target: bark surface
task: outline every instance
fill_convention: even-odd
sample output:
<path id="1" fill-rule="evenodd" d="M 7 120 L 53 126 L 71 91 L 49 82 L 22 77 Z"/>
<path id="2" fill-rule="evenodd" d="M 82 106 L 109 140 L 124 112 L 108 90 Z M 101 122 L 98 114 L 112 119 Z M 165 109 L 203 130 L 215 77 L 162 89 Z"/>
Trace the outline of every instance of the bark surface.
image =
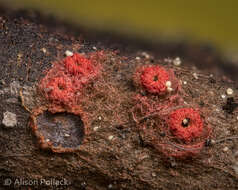
<path id="1" fill-rule="evenodd" d="M 17 125 L 10 128 L 1 123 L 0 128 L 0 172 L 2 189 L 50 189 L 183 189 L 238 189 L 238 132 L 237 85 L 229 79 L 237 80 L 237 75 L 233 75 L 238 69 L 222 59 L 213 49 L 207 47 L 182 44 L 160 44 L 152 45 L 112 35 L 80 29 L 54 21 L 49 23 L 49 19 L 23 12 L 11 14 L 1 11 L 0 20 L 0 119 L 2 122 L 4 113 L 8 111 L 17 114 Z M 173 70 L 176 76 L 180 81 L 186 104 L 197 105 L 204 111 L 205 118 L 212 128 L 212 138 L 216 143 L 205 147 L 198 157 L 191 159 L 181 160 L 165 157 L 150 145 L 145 143 L 132 116 L 131 111 L 134 104 L 133 99 L 139 92 L 133 82 L 133 74 L 136 68 L 146 64 L 157 64 Z M 29 125 L 29 119 L 32 111 L 42 104 L 36 89 L 40 79 L 45 75 L 45 71 L 51 67 L 52 62 L 62 59 L 66 50 L 88 54 L 103 49 L 103 61 L 101 60 L 103 71 L 101 78 L 85 90 L 85 101 L 81 104 L 83 112 L 87 113 L 89 133 L 79 150 L 68 153 L 54 153 L 50 150 L 40 149 L 36 136 Z M 174 60 L 178 56 L 182 61 L 181 66 L 174 66 Z M 225 95 L 227 88 L 232 88 L 234 92 L 229 96 Z M 62 185 L 57 185 L 57 180 L 65 180 Z M 12 181 L 10 186 L 6 184 L 6 178 Z M 223 140 L 228 137 L 232 137 L 232 139 Z M 227 96 L 222 98 L 222 94 Z"/>

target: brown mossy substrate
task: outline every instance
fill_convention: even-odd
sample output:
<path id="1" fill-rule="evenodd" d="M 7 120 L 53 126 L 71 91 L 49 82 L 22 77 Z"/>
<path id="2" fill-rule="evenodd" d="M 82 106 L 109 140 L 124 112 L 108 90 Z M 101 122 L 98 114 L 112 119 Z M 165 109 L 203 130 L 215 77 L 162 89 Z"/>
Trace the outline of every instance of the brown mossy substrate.
<path id="1" fill-rule="evenodd" d="M 132 77 L 135 70 L 138 66 L 146 64 L 159 64 L 167 68 L 173 69 L 177 78 L 181 80 L 182 88 L 186 95 L 184 99 L 188 104 L 200 106 L 213 130 L 212 136 L 214 140 L 238 134 L 237 118 L 238 110 L 228 113 L 222 109 L 226 103 L 226 99 L 222 99 L 220 95 L 225 94 L 227 87 L 234 88 L 234 100 L 237 101 L 237 89 L 234 83 L 223 77 L 216 78 L 215 74 L 219 74 L 224 71 L 215 72 L 214 76 L 210 76 L 212 68 L 221 68 L 224 63 L 217 54 L 210 50 L 195 46 L 177 45 L 166 45 L 158 44 L 158 48 L 144 49 L 138 44 L 133 43 L 129 46 L 122 42 L 113 39 L 109 40 L 101 34 L 97 37 L 82 30 L 73 35 L 63 30 L 60 24 L 54 27 L 37 23 L 39 19 L 31 15 L 30 19 L 21 18 L 19 14 L 13 15 L 2 13 L 0 20 L 0 69 L 1 89 L 8 87 L 12 81 L 19 81 L 22 86 L 26 85 L 30 86 L 37 83 L 46 69 L 50 68 L 51 62 L 62 58 L 66 49 L 87 53 L 95 50 L 94 46 L 100 50 L 104 50 L 105 60 L 102 64 L 103 68 L 103 73 L 101 78 L 90 85 L 84 91 L 84 97 L 80 103 L 82 110 L 87 114 L 90 132 L 86 140 L 77 152 L 60 154 L 40 149 L 35 136 L 28 124 L 30 113 L 23 108 L 20 101 L 13 103 L 9 103 L 7 94 L 1 94 L 0 121 L 4 111 L 11 111 L 17 114 L 18 124 L 14 129 L 7 129 L 1 124 L 0 131 L 0 169 L 1 183 L 5 178 L 44 179 L 57 179 L 66 178 L 71 184 L 64 186 L 35 186 L 31 189 L 118 189 L 238 189 L 238 177 L 233 168 L 235 161 L 234 153 L 238 151 L 238 140 L 236 139 L 219 143 L 206 147 L 197 158 L 181 161 L 164 157 L 152 147 L 144 142 L 141 138 L 135 123 L 131 117 L 131 109 L 134 103 L 132 99 L 139 92 L 133 84 Z M 165 60 L 168 56 L 173 57 L 180 56 L 183 61 L 181 66 L 177 67 Z M 194 65 L 202 65 L 205 70 L 198 70 Z M 149 56 L 140 53 L 146 49 Z M 194 73 L 198 73 L 198 78 L 194 78 Z M 209 63 L 209 67 L 203 64 Z M 27 188 L 21 185 L 22 189 Z"/>

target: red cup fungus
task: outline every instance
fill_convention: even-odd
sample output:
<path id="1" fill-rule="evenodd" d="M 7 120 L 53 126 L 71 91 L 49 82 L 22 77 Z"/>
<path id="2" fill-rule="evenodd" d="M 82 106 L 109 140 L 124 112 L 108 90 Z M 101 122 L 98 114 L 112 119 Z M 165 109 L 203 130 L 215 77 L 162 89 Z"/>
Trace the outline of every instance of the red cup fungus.
<path id="1" fill-rule="evenodd" d="M 63 62 L 64 65 L 66 69 L 67 73 L 71 74 L 69 75 L 76 77 L 74 78 L 78 80 L 74 81 L 80 83 L 84 84 L 88 82 L 91 79 L 98 75 L 99 69 L 99 68 L 94 65 L 92 61 L 77 53 L 76 53 L 72 55 L 74 56 L 69 56 L 64 59 Z"/>
<path id="2" fill-rule="evenodd" d="M 32 127 L 33 131 L 37 138 L 40 148 L 50 150 L 57 153 L 72 152 L 79 150 L 80 145 L 85 141 L 85 136 L 88 135 L 88 121 L 86 116 L 84 112 L 79 108 L 71 110 L 70 109 L 64 110 L 66 109 L 60 109 L 57 111 L 51 112 L 51 110 L 45 107 L 41 107 L 35 110 L 34 110 L 31 116 L 30 125 Z"/>
<path id="3" fill-rule="evenodd" d="M 167 92 L 166 82 L 169 81 L 169 76 L 167 72 L 164 68 L 157 66 L 152 66 L 144 68 L 141 74 L 141 81 L 142 85 L 146 88 L 148 92 L 158 94 L 163 94 Z"/>
<path id="4" fill-rule="evenodd" d="M 62 76 L 50 78 L 47 78 L 43 79 L 40 86 L 46 98 L 53 102 L 58 104 L 58 103 L 62 102 L 65 104 L 69 104 L 74 101 L 73 100 L 75 91 L 71 78 L 64 74 L 62 74 Z"/>
<path id="5" fill-rule="evenodd" d="M 134 74 L 133 79 L 136 86 L 147 91 L 148 92 L 152 94 L 162 96 L 168 94 L 172 92 L 176 92 L 179 88 L 179 83 L 174 74 L 172 70 L 166 70 L 164 67 L 156 65 L 149 65 L 147 66 L 142 66 L 137 68 L 135 73 Z"/>
<path id="6" fill-rule="evenodd" d="M 170 130 L 173 134 L 173 135 L 182 140 L 186 143 L 190 143 L 194 138 L 200 137 L 203 132 L 203 121 L 200 115 L 199 111 L 196 110 L 192 108 L 181 108 L 171 112 L 168 120 L 168 125 Z"/>
<path id="7" fill-rule="evenodd" d="M 39 90 L 43 96 L 47 101 L 45 105 L 34 110 L 31 116 L 31 126 L 38 139 L 41 148 L 46 149 L 50 149 L 54 152 L 71 152 L 77 150 L 84 140 L 84 136 L 89 134 L 88 121 L 86 115 L 82 110 L 78 100 L 82 98 L 81 93 L 84 88 L 98 76 L 101 68 L 97 61 L 97 57 L 101 57 L 103 55 L 99 52 L 87 58 L 77 53 L 67 57 L 61 61 L 55 63 L 51 69 L 46 74 L 39 84 Z"/>

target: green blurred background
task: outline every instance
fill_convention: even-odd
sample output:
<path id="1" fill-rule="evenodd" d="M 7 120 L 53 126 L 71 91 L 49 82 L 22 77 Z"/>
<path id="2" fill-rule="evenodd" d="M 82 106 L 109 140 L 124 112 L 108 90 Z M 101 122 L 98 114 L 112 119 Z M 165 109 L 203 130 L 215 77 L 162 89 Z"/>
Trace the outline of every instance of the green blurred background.
<path id="1" fill-rule="evenodd" d="M 128 35 L 134 36 L 154 42 L 158 40 L 169 41 L 185 40 L 194 43 L 207 43 L 213 45 L 224 52 L 238 52 L 238 0 L 201 0 L 197 1 L 187 0 L 146 0 L 142 1 L 138 0 L 119 0 L 115 1 L 111 0 L 0 0 L 1 3 L 5 2 L 11 7 L 32 8 L 40 10 L 45 13 L 50 13 L 60 18 L 79 25 Z"/>

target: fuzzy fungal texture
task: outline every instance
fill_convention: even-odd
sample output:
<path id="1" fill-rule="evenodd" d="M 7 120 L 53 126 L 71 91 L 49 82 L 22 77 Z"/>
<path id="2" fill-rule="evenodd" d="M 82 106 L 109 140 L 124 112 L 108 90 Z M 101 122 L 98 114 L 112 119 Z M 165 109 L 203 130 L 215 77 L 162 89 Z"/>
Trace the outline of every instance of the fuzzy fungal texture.
<path id="1" fill-rule="evenodd" d="M 99 75 L 101 67 L 97 60 L 103 55 L 102 52 L 97 52 L 93 54 L 90 54 L 87 58 L 77 53 L 67 57 L 61 61 L 56 62 L 50 70 L 46 74 L 39 84 L 39 89 L 45 100 L 45 105 L 34 110 L 33 110 L 31 126 L 38 139 L 41 148 L 46 149 L 50 149 L 54 152 L 71 152 L 77 150 L 84 141 L 84 136 L 88 136 L 88 120 L 84 112 L 79 104 L 80 100 L 84 100 L 83 92 L 91 82 L 94 82 Z M 76 118 L 80 118 L 80 121 L 76 121 Z"/>
<path id="2" fill-rule="evenodd" d="M 93 70 L 92 63 L 88 59 L 79 54 L 74 54 L 71 56 L 69 56 L 64 59 L 63 62 L 65 66 L 67 71 L 71 74 L 80 78 L 82 77 L 86 77 L 92 73 L 95 73 L 94 68 Z"/>
<path id="3" fill-rule="evenodd" d="M 62 102 L 65 104 L 69 104 L 72 102 L 73 102 L 75 90 L 71 79 L 67 75 L 63 74 L 62 75 L 62 76 L 55 77 L 51 78 L 51 77 L 43 79 L 42 83 L 41 84 L 41 88 L 42 88 L 46 98 L 51 101 L 58 104 L 61 102 Z"/>
<path id="4" fill-rule="evenodd" d="M 174 135 L 175 136 L 180 139 L 184 141 L 186 143 L 190 143 L 193 139 L 198 137 L 202 134 L 203 130 L 203 122 L 198 111 L 192 108 L 181 108 L 172 112 L 169 116 L 168 124 L 169 128 Z"/>
<path id="5" fill-rule="evenodd" d="M 134 106 L 132 109 L 132 116 L 138 127 L 141 136 L 144 142 L 150 144 L 158 151 L 162 153 L 167 157 L 173 157 L 181 159 L 198 155 L 204 147 L 206 141 L 210 136 L 211 131 L 210 128 L 202 118 L 202 112 L 198 109 L 196 105 L 184 105 L 184 97 L 185 95 L 182 90 L 179 83 L 172 70 L 166 70 L 160 66 L 155 65 L 151 66 L 141 66 L 135 73 L 133 79 L 138 89 L 145 88 L 148 93 L 140 95 L 141 93 L 134 96 Z M 170 92 L 172 88 L 173 93 Z"/>
<path id="6" fill-rule="evenodd" d="M 169 78 L 168 74 L 166 70 L 158 66 L 150 66 L 152 67 L 148 67 L 143 70 L 141 76 L 141 82 L 144 87 L 151 93 L 154 93 L 161 94 L 165 93 L 167 88 L 166 87 L 166 83 L 169 79 Z"/>
<path id="7" fill-rule="evenodd" d="M 74 56 L 69 56 L 64 59 L 63 62 L 64 65 L 67 72 L 68 73 L 72 76 L 74 77 L 74 83 L 80 86 L 80 85 L 84 85 L 88 83 L 89 81 L 97 76 L 99 72 L 99 66 L 98 68 L 95 64 L 94 66 L 92 61 L 77 53 L 76 53 L 72 55 Z"/>
<path id="8" fill-rule="evenodd" d="M 47 72 L 46 76 L 42 80 L 39 85 L 39 90 L 43 93 L 44 97 L 54 104 L 61 104 L 67 106 L 71 106 L 76 104 L 76 98 L 85 87 L 88 84 L 94 80 L 98 76 L 100 71 L 100 67 L 95 60 L 94 56 L 91 56 L 89 59 L 77 53 L 72 55 L 74 56 L 69 56 L 62 60 L 54 64 L 53 68 Z"/>
<path id="9" fill-rule="evenodd" d="M 148 92 L 157 95 L 164 95 L 177 90 L 179 85 L 178 82 L 173 73 L 173 71 L 169 70 L 167 70 L 161 66 L 155 65 L 151 65 L 147 66 L 138 67 L 134 75 L 134 83 L 138 86 L 144 89 Z"/>
<path id="10" fill-rule="evenodd" d="M 148 112 L 147 117 L 140 113 L 142 119 L 137 119 L 137 123 L 139 130 L 141 136 L 145 143 L 151 144 L 156 150 L 162 153 L 167 157 L 172 157 L 180 159 L 197 156 L 201 152 L 205 145 L 206 140 L 210 138 L 211 131 L 209 126 L 204 124 L 201 118 L 199 111 L 192 108 L 170 108 L 165 106 L 158 111 L 150 113 Z"/>

